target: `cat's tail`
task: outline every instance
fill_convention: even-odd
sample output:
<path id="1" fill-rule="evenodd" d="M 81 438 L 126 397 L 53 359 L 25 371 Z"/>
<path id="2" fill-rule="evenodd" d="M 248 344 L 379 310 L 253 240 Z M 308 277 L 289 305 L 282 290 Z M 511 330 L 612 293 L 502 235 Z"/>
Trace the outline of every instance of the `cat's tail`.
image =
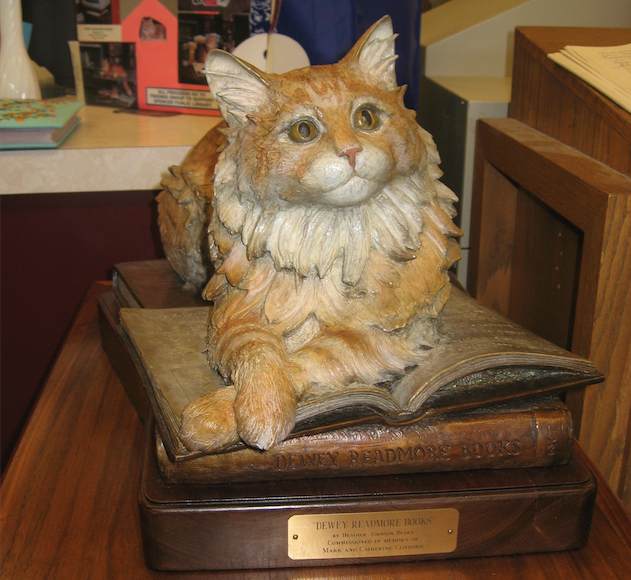
<path id="1" fill-rule="evenodd" d="M 209 260 L 207 230 L 212 211 L 213 184 L 214 172 L 220 149 L 226 143 L 221 131 L 225 124 L 221 123 L 208 132 L 189 154 L 181 166 L 169 167 L 170 174 L 161 183 L 163 190 L 157 197 L 159 230 L 165 254 L 172 267 L 185 282 L 199 291 L 205 286 L 212 274 L 212 266 Z"/>

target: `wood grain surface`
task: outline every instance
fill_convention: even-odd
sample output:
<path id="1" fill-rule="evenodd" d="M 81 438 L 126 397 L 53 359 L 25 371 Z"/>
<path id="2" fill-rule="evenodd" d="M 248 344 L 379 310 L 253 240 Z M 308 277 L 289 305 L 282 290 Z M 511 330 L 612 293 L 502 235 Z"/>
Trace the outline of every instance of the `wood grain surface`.
<path id="1" fill-rule="evenodd" d="M 567 45 L 590 46 L 617 46 L 631 43 L 631 28 L 616 29 L 545 27 L 517 27 L 515 34 L 515 45 L 512 87 L 509 117 L 515 118 L 544 133 L 626 174 L 631 176 L 631 114 L 574 75 L 547 58 L 547 54 L 559 51 Z"/>
<path id="2" fill-rule="evenodd" d="M 495 307 L 521 324 L 591 360 L 607 380 L 597 393 L 590 388 L 578 393 L 568 393 L 566 401 L 572 412 L 579 441 L 619 496 L 623 498 L 629 464 L 629 416 L 631 409 L 631 368 L 628 363 L 631 356 L 631 303 L 628 292 L 631 275 L 631 220 L 631 178 L 513 119 L 489 119 L 479 124 L 469 290 L 483 304 Z M 497 261 L 495 247 L 504 248 Z"/>
<path id="3" fill-rule="evenodd" d="M 2 502 L 0 507 L 2 580 L 69 579 L 74 578 L 139 580 L 152 578 L 283 579 L 423 578 L 427 579 L 452 578 L 484 580 L 491 578 L 546 578 L 571 579 L 582 578 L 617 579 L 628 577 L 628 563 L 631 559 L 631 520 L 600 476 L 591 536 L 586 547 L 576 551 L 520 556 L 403 563 L 241 572 L 193 573 L 160 573 L 147 568 L 143 561 L 137 499 L 143 435 L 143 427 L 101 347 L 97 313 L 97 298 L 112 286 L 106 283 L 97 283 L 91 287 L 61 350 L 2 482 Z"/>

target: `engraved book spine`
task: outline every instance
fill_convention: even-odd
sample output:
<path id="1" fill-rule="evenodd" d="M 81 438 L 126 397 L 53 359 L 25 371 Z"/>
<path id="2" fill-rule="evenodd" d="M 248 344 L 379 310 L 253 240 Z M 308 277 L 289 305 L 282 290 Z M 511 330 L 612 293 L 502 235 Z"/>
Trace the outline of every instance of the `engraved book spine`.
<path id="1" fill-rule="evenodd" d="M 305 435 L 286 440 L 266 452 L 247 448 L 221 454 L 207 455 L 190 460 L 177 462 L 170 461 L 159 438 L 156 442 L 159 467 L 164 481 L 172 483 L 218 483 L 230 481 L 253 481 L 324 477 L 345 477 L 423 472 L 516 468 L 558 465 L 568 462 L 572 454 L 573 436 L 571 414 L 560 402 L 552 405 L 507 412 L 462 413 L 457 416 L 432 418 L 401 427 L 377 425 L 362 425 L 314 435 Z"/>

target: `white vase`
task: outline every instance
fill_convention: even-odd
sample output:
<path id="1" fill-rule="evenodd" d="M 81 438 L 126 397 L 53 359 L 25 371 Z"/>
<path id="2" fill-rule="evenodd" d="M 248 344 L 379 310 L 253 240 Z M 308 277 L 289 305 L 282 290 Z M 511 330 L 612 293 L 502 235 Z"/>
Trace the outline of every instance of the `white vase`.
<path id="1" fill-rule="evenodd" d="M 25 46 L 22 25 L 21 0 L 0 0 L 0 98 L 25 99 L 41 99 L 41 92 L 35 72 Z"/>

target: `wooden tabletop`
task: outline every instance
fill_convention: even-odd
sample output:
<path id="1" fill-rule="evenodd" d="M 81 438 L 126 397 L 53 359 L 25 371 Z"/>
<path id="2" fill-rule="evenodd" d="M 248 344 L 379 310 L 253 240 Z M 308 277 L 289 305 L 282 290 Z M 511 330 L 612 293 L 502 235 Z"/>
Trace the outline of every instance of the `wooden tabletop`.
<path id="1" fill-rule="evenodd" d="M 496 578 L 613 578 L 629 577 L 628 565 L 631 560 L 631 519 L 600 477 L 591 535 L 587 546 L 578 551 L 520 556 L 298 569 L 202 573 L 163 573 L 147 569 L 143 560 L 137 503 L 138 484 L 143 438 L 143 427 L 101 347 L 97 311 L 97 298 L 112 287 L 107 283 L 95 283 L 90 289 L 74 321 L 2 481 L 0 515 L 0 536 L 3 580 L 56 579 L 76 578 L 87 579 L 203 578 L 252 579 L 365 578 L 483 579 Z"/>

